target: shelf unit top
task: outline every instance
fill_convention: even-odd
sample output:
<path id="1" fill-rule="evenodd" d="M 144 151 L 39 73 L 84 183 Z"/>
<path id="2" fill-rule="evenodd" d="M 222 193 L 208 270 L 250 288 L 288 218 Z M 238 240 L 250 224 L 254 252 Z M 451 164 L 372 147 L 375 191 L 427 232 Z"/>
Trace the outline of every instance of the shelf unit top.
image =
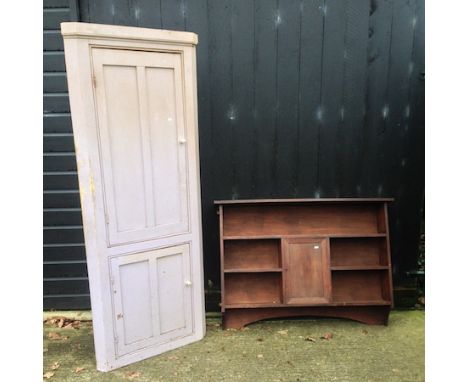
<path id="1" fill-rule="evenodd" d="M 253 199 L 219 200 L 214 200 L 214 205 L 231 205 L 236 204 L 240 205 L 245 204 L 272 204 L 281 203 L 285 204 L 292 203 L 347 203 L 345 202 L 352 203 L 376 203 L 393 202 L 395 198 L 304 198 L 302 199 Z"/>

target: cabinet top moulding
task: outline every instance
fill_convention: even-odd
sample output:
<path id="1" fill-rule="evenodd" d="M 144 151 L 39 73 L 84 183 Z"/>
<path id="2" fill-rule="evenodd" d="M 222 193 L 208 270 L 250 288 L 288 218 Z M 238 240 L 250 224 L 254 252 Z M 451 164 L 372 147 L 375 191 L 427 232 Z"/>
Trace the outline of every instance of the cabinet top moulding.
<path id="1" fill-rule="evenodd" d="M 151 42 L 186 45 L 197 45 L 198 41 L 198 35 L 192 32 L 187 32 L 167 30 L 135 27 L 109 25 L 73 22 L 61 23 L 61 31 L 64 39 L 77 37 L 93 39 L 104 39 L 133 40 L 145 42 Z"/>
<path id="2" fill-rule="evenodd" d="M 307 203 L 311 202 L 318 203 L 334 203 L 365 202 L 374 202 L 379 203 L 386 202 L 390 202 L 394 201 L 394 198 L 306 198 L 302 199 L 264 199 L 224 200 L 215 200 L 213 204 L 217 205 L 240 204 L 263 204 L 292 203 Z"/>

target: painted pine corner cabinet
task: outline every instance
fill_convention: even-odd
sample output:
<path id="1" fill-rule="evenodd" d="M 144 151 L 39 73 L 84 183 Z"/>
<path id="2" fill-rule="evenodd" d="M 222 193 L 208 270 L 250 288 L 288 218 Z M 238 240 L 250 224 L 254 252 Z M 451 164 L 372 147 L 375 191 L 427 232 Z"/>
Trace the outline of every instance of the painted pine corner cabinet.
<path id="1" fill-rule="evenodd" d="M 348 318 L 370 324 L 387 324 L 389 312 L 393 304 L 391 262 L 387 206 L 393 199 L 380 198 L 376 199 L 292 199 L 270 200 L 226 200 L 214 201 L 218 208 L 220 235 L 220 250 L 223 328 L 240 328 L 249 323 L 268 318 L 302 316 L 320 316 Z"/>
<path id="2" fill-rule="evenodd" d="M 70 102 L 77 162 L 93 320 L 94 341 L 98 370 L 108 371 L 201 339 L 205 334 L 198 149 L 195 48 L 198 36 L 193 33 L 130 27 L 81 23 L 62 23 Z"/>

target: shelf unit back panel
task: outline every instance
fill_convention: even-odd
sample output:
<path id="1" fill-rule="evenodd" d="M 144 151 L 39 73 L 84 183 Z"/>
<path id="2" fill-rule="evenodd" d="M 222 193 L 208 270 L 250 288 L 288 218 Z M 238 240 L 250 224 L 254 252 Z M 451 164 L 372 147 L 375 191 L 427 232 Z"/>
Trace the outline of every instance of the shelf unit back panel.
<path id="1" fill-rule="evenodd" d="M 280 240 L 270 239 L 264 240 L 245 240 L 225 241 L 224 246 L 224 266 L 225 270 L 230 269 L 250 269 L 254 268 L 259 269 L 280 268 L 281 266 Z"/>
<path id="2" fill-rule="evenodd" d="M 380 238 L 330 238 L 330 258 L 332 267 L 337 266 L 388 266 L 386 247 L 386 240 L 385 236 Z"/>
<path id="3" fill-rule="evenodd" d="M 280 304 L 282 296 L 282 280 L 281 273 L 225 273 L 225 285 L 224 296 L 226 305 L 233 304 L 248 304 L 259 303 Z"/>
<path id="4" fill-rule="evenodd" d="M 332 274 L 332 298 L 334 302 L 346 302 L 351 303 L 356 302 L 389 301 L 390 299 L 388 287 L 388 273 L 385 271 L 354 271 L 350 272 L 346 271 L 334 271 Z"/>
<path id="5" fill-rule="evenodd" d="M 224 224 L 223 231 L 224 236 L 299 235 L 309 235 L 354 234 L 361 235 L 383 233 L 385 227 L 380 224 L 379 219 L 381 206 L 377 204 L 361 204 L 357 203 L 348 205 L 336 204 L 330 204 L 264 205 L 246 205 L 224 206 L 223 213 Z"/>

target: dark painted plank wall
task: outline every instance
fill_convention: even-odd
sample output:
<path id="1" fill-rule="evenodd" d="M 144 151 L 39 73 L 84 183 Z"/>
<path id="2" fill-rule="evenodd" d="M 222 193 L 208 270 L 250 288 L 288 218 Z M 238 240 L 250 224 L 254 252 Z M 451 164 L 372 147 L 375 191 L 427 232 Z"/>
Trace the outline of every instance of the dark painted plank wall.
<path id="1" fill-rule="evenodd" d="M 44 269 L 44 308 L 49 309 L 88 308 L 90 304 L 81 215 L 71 121 L 69 111 L 68 95 L 62 39 L 59 31 L 61 21 L 77 21 L 77 3 L 66 0 L 45 0 L 44 4 L 43 17 L 44 39 L 43 68 L 44 113 L 43 120 L 44 138 L 43 142 L 44 194 L 44 208 L 43 219 L 44 229 L 43 248 Z"/>
<path id="2" fill-rule="evenodd" d="M 420 209 L 424 191 L 424 81 L 424 0 L 236 0 L 79 0 L 80 21 L 194 31 L 200 36 L 197 50 L 198 92 L 205 274 L 207 289 L 214 292 L 219 289 L 218 230 L 216 213 L 211 201 L 215 199 L 279 197 L 396 197 L 390 212 L 395 285 L 405 284 L 405 271 L 416 268 L 419 235 Z M 60 210 L 47 212 L 49 223 L 68 227 L 51 231 L 44 238 L 55 245 L 48 250 L 49 259 L 74 261 L 84 259 L 83 249 L 77 245 L 82 238 L 78 210 L 79 206 L 73 160 L 66 92 L 60 73 L 64 70 L 60 55 L 49 54 L 45 58 L 58 74 L 45 85 L 45 91 L 58 94 L 45 102 L 55 113 L 48 123 L 55 134 L 53 143 L 46 143 L 52 155 L 46 159 L 57 173 L 48 175 L 48 185 L 59 192 L 45 195 L 46 207 Z M 49 290 L 56 295 L 83 294 L 85 290 L 80 282 L 86 271 L 81 263 L 63 263 L 54 268 L 55 276 L 72 276 Z M 53 35 L 46 38 L 47 50 L 59 50 L 63 43 Z M 46 23 L 52 28 L 57 25 L 59 12 Z M 79 301 L 70 297 L 55 300 L 58 309 L 64 301 Z M 54 151 L 60 153 L 60 160 L 54 159 Z"/>

